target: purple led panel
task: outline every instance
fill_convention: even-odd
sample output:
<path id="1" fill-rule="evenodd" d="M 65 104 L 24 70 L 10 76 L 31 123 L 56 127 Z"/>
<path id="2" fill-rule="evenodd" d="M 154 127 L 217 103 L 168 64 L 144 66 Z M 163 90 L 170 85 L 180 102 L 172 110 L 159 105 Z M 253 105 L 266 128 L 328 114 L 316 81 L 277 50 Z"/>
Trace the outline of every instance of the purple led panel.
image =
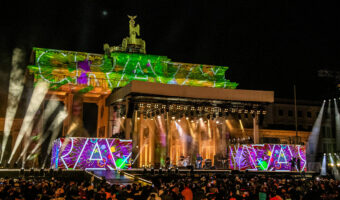
<path id="1" fill-rule="evenodd" d="M 55 140 L 52 149 L 51 166 L 54 170 L 59 168 L 72 170 L 74 169 L 97 170 L 105 170 L 126 169 L 131 168 L 132 140 L 123 140 L 115 138 L 90 138 L 72 137 L 70 138 L 60 138 Z"/>
<path id="2" fill-rule="evenodd" d="M 240 144 L 238 145 L 230 145 L 228 151 L 229 149 L 229 169 L 236 170 L 243 170 L 266 171 L 298 171 L 296 166 L 291 169 L 292 164 L 291 160 L 294 158 L 300 158 L 300 171 L 306 171 L 306 155 L 305 146 L 301 145 L 274 144 Z"/>

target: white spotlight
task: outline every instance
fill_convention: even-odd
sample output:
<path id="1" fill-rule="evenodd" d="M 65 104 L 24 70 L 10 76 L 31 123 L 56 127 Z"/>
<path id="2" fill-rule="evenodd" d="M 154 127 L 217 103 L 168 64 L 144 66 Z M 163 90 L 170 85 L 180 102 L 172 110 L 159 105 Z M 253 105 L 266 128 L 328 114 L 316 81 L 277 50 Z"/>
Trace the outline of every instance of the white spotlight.
<path id="1" fill-rule="evenodd" d="M 13 51 L 12 62 L 12 69 L 10 75 L 9 89 L 8 96 L 7 106 L 5 119 L 4 132 L 3 138 L 1 146 L 1 155 L 0 162 L 1 164 L 3 158 L 8 139 L 13 123 L 17 110 L 24 86 L 24 71 L 22 70 L 20 65 L 22 65 L 24 60 L 25 56 L 24 52 L 20 49 L 16 47 Z"/>
<path id="2" fill-rule="evenodd" d="M 14 147 L 11 153 L 10 159 L 9 159 L 8 163 L 10 163 L 16 151 L 24 136 L 25 135 L 29 137 L 31 133 L 27 131 L 32 121 L 42 102 L 49 87 L 49 83 L 47 82 L 41 81 L 39 82 L 38 82 L 34 89 L 31 100 L 29 105 L 20 130 L 16 140 L 15 143 Z"/>

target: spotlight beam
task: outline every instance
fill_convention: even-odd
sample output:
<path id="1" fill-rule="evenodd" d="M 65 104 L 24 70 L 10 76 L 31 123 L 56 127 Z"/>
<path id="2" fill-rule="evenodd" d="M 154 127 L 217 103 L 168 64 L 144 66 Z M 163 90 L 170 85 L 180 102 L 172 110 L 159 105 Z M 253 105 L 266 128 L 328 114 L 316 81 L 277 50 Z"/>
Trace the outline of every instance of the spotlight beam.
<path id="1" fill-rule="evenodd" d="M 334 175 L 335 179 L 338 180 L 340 179 L 339 172 L 337 168 L 336 167 L 336 163 L 335 163 L 333 158 L 332 155 L 329 155 L 331 163 L 331 165 Z"/>
<path id="2" fill-rule="evenodd" d="M 335 120 L 336 136 L 337 152 L 340 152 L 340 116 L 337 103 L 336 100 L 337 99 L 334 99 L 335 115 Z"/>
<path id="3" fill-rule="evenodd" d="M 19 67 L 23 64 L 25 55 L 23 51 L 24 50 L 18 49 L 20 48 L 15 48 L 13 51 L 12 62 L 12 69 L 10 74 L 9 91 L 7 105 L 5 120 L 4 130 L 4 134 L 1 147 L 1 152 L 0 163 L 2 163 L 3 158 L 5 150 L 13 123 L 15 115 L 17 111 L 19 103 L 24 87 L 24 81 L 25 83 L 24 75 L 24 71 Z"/>
<path id="4" fill-rule="evenodd" d="M 44 128 L 46 124 L 47 120 L 43 120 L 43 118 L 48 119 L 56 109 L 59 104 L 59 101 L 54 100 L 50 100 L 46 107 L 43 114 L 40 118 L 39 121 L 43 121 L 42 127 Z M 31 152 L 27 158 L 28 159 L 31 157 L 46 139 L 49 136 L 46 134 L 43 135 L 43 131 L 40 131 L 38 135 L 39 140 L 37 144 Z M 47 133 L 53 127 L 55 127 L 54 123 L 58 119 L 56 118 L 49 127 Z M 27 149 L 29 144 L 25 148 L 23 152 L 20 156 L 22 156 Z M 52 97 L 54 97 L 53 95 Z M 31 140 L 30 141 L 31 143 Z M 20 157 L 19 158 L 20 160 Z"/>
<path id="5" fill-rule="evenodd" d="M 312 132 L 309 137 L 308 139 L 307 152 L 308 158 L 310 159 L 309 162 L 314 162 L 317 153 L 317 149 L 319 138 L 320 131 L 321 125 L 322 120 L 325 106 L 325 101 L 324 101 L 321 107 L 320 111 L 316 120 L 313 126 Z"/>
<path id="6" fill-rule="evenodd" d="M 47 133 L 50 131 L 55 132 L 55 130 L 59 128 L 65 118 L 66 118 L 67 114 L 65 110 L 63 110 L 58 113 L 55 119 L 50 126 L 47 131 L 48 132 L 41 137 L 43 138 L 40 138 L 38 143 L 31 152 L 29 156 L 26 158 L 28 159 L 36 152 L 43 143 L 49 136 Z M 54 140 L 53 139 L 50 143 L 52 142 L 52 144 Z"/>
<path id="7" fill-rule="evenodd" d="M 10 163 L 22 140 L 25 134 L 29 134 L 30 137 L 30 133 L 26 132 L 28 129 L 32 121 L 42 102 L 48 90 L 49 84 L 49 83 L 43 81 L 39 81 L 33 91 L 32 97 L 25 116 L 23 122 L 22 126 L 20 130 L 13 149 L 9 160 L 8 163 Z"/>
<path id="8" fill-rule="evenodd" d="M 320 175 L 322 176 L 326 176 L 327 175 L 326 166 L 327 168 L 326 154 L 324 154 L 322 162 L 321 171 Z"/>
<path id="9" fill-rule="evenodd" d="M 62 126 L 62 123 L 67 116 L 68 115 L 66 110 L 62 110 L 64 111 L 59 112 L 56 118 L 51 126 L 52 132 L 53 130 L 52 135 L 49 144 L 47 152 L 44 163 L 43 164 L 43 169 L 45 166 L 45 164 L 48 157 L 50 155 L 54 140 L 58 137 L 58 134 Z M 65 141 L 65 147 L 64 145 L 63 150 L 66 146 L 68 142 L 68 139 L 66 143 Z"/>

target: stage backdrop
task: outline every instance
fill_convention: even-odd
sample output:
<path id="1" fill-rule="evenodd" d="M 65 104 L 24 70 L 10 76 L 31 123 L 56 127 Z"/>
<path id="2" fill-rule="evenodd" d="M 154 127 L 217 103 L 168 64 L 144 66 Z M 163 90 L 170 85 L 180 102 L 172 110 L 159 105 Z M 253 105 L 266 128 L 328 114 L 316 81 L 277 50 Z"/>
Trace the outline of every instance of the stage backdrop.
<path id="1" fill-rule="evenodd" d="M 306 171 L 306 157 L 305 146 L 301 145 L 274 144 L 273 144 L 241 144 L 237 145 L 229 145 L 229 168 L 235 170 L 243 170 L 266 171 L 291 171 L 291 162 L 292 158 L 300 158 L 300 171 Z M 298 171 L 295 167 L 293 171 Z"/>
<path id="2" fill-rule="evenodd" d="M 60 138 L 54 141 L 52 152 L 51 162 L 51 166 L 54 170 L 59 168 L 71 170 L 77 169 L 94 170 L 105 170 L 126 169 L 131 167 L 132 140 L 123 140 L 115 138 L 91 138 L 71 137 L 69 138 Z"/>

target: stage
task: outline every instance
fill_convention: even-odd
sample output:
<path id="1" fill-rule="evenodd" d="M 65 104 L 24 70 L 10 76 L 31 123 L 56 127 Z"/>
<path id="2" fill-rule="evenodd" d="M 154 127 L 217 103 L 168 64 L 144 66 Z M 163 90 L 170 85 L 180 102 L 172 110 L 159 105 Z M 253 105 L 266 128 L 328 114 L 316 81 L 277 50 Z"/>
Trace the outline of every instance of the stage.
<path id="1" fill-rule="evenodd" d="M 188 175 L 190 173 L 198 175 L 207 174 L 250 174 L 257 175 L 255 174 L 264 175 L 270 175 L 268 176 L 277 175 L 287 175 L 298 176 L 303 175 L 311 177 L 312 176 L 316 176 L 320 174 L 319 172 L 313 171 L 305 171 L 301 172 L 293 171 L 278 171 L 280 172 L 272 171 L 262 171 L 240 170 L 218 169 L 192 169 L 194 170 L 189 169 L 177 168 L 179 169 L 172 168 L 171 171 L 172 174 L 184 174 Z M 133 168 L 129 169 L 121 170 L 121 172 L 122 172 L 134 175 L 148 174 L 159 174 L 160 170 L 161 169 L 143 168 Z M 169 170 L 163 169 L 162 168 L 161 173 L 162 174 L 167 174 Z"/>

